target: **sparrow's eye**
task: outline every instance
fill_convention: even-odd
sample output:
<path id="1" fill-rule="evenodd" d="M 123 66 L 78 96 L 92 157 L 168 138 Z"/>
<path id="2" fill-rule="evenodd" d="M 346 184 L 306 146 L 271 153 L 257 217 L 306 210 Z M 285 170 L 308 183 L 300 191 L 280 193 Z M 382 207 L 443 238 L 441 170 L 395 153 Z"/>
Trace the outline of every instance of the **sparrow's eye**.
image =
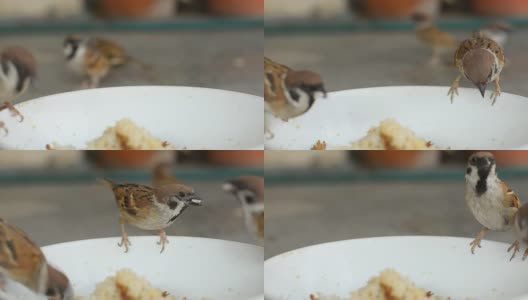
<path id="1" fill-rule="evenodd" d="M 477 162 L 477 158 L 475 157 L 474 157 L 471 159 L 471 163 L 474 164 L 478 163 Z"/>
<path id="2" fill-rule="evenodd" d="M 185 193 L 183 192 L 179 192 L 179 197 L 185 197 Z"/>

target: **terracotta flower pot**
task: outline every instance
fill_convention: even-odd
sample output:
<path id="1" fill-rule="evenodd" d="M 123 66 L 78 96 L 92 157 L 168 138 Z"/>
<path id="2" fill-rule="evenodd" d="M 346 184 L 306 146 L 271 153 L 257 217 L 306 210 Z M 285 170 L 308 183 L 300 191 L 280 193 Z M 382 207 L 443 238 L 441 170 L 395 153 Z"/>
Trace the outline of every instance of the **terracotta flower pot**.
<path id="1" fill-rule="evenodd" d="M 264 9 L 264 0 L 208 0 L 207 3 L 208 11 L 214 14 L 218 15 L 241 16 L 262 16 Z"/>
<path id="2" fill-rule="evenodd" d="M 484 15 L 503 16 L 522 15 L 528 15 L 528 1 L 524 0 L 471 0 L 471 6 L 475 12 Z"/>
<path id="3" fill-rule="evenodd" d="M 159 154 L 158 151 L 144 151 L 132 150 L 112 151 L 90 151 L 92 158 L 97 166 L 104 168 L 147 168 L 151 166 L 153 161 L 155 157 Z"/>
<path id="4" fill-rule="evenodd" d="M 376 168 L 419 168 L 432 167 L 438 164 L 440 156 L 440 152 L 436 151 L 411 151 L 386 150 L 384 151 L 359 151 L 359 157 L 362 164 L 367 167 Z"/>
<path id="5" fill-rule="evenodd" d="M 149 15 L 149 13 L 158 0 L 99 0 L 98 5 L 99 13 L 104 16 L 109 17 L 140 17 Z"/>
<path id="6" fill-rule="evenodd" d="M 222 150 L 218 151 L 208 151 L 208 159 L 210 163 L 218 165 L 237 166 L 263 166 L 264 162 L 264 151 L 258 150 Z"/>
<path id="7" fill-rule="evenodd" d="M 490 151 L 495 157 L 496 162 L 500 166 L 510 166 L 514 167 L 519 166 L 528 166 L 528 151 L 516 150 L 504 150 L 500 151 L 498 150 L 496 151 Z"/>
<path id="8" fill-rule="evenodd" d="M 378 17 L 382 18 L 387 17 L 391 18 L 406 17 L 410 16 L 414 11 L 416 7 L 420 2 L 420 0 L 364 0 L 364 7 L 368 15 L 372 17 Z"/>

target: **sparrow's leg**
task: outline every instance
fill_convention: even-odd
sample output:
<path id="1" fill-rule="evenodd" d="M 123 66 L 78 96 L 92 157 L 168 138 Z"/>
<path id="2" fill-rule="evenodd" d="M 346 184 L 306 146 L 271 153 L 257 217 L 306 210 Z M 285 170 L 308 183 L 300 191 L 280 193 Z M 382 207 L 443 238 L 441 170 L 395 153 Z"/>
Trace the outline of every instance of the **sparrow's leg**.
<path id="1" fill-rule="evenodd" d="M 100 81 L 101 77 L 97 75 L 93 75 L 91 76 L 90 77 L 90 83 L 89 88 L 95 88 L 99 87 Z"/>
<path id="2" fill-rule="evenodd" d="M 5 125 L 5 123 L 0 121 L 0 130 L 4 130 L 5 134 L 4 136 L 7 136 L 9 132 L 8 131 L 8 130 Z"/>
<path id="3" fill-rule="evenodd" d="M 497 76 L 495 80 L 495 86 L 496 86 L 495 90 L 491 95 L 492 105 L 494 105 L 497 99 L 501 94 L 500 80 L 500 76 Z"/>
<path id="4" fill-rule="evenodd" d="M 475 239 L 470 243 L 471 249 L 472 254 L 474 254 L 475 248 L 477 247 L 481 248 L 481 244 L 480 246 L 481 241 L 484 237 L 486 233 L 487 233 L 489 229 L 487 228 L 483 228 L 479 233 Z"/>
<path id="5" fill-rule="evenodd" d="M 440 50 L 436 47 L 432 47 L 432 53 L 431 58 L 429 62 L 430 65 L 435 66 L 439 65 L 440 61 L 441 63 L 441 59 Z"/>
<path id="6" fill-rule="evenodd" d="M 526 249 L 523 255 L 522 261 L 523 259 L 523 261 L 526 260 L 527 256 L 528 258 L 528 249 Z"/>
<path id="7" fill-rule="evenodd" d="M 14 106 L 10 101 L 6 101 L 1 107 L 0 105 L 0 111 L 7 109 L 8 109 L 13 117 L 17 117 L 19 118 L 19 122 L 23 122 L 24 118 L 24 117 Z"/>
<path id="8" fill-rule="evenodd" d="M 517 252 L 519 252 L 520 247 L 520 243 L 517 239 L 508 249 L 507 251 L 508 253 L 512 250 L 513 250 L 512 257 L 511 255 L 510 261 L 512 261 L 515 256 Z"/>
<path id="9" fill-rule="evenodd" d="M 451 103 L 453 103 L 454 99 L 456 93 L 457 97 L 459 95 L 458 90 L 460 80 L 462 76 L 463 75 L 458 75 L 458 76 L 452 84 L 450 89 L 448 93 L 448 96 L 450 96 Z"/>
<path id="10" fill-rule="evenodd" d="M 131 246 L 131 243 L 126 232 L 125 226 L 125 222 L 121 220 L 120 220 L 122 235 L 122 239 L 120 243 L 118 243 L 118 246 L 121 247 L 125 247 L 125 253 L 127 253 L 129 249 L 129 246 Z"/>
<path id="11" fill-rule="evenodd" d="M 165 232 L 162 228 L 159 232 L 160 236 L 160 241 L 156 244 L 161 245 L 161 252 L 159 253 L 163 253 L 163 252 L 165 248 L 165 245 L 169 243 L 169 241 Z"/>
<path id="12" fill-rule="evenodd" d="M 265 138 L 268 140 L 270 140 L 274 138 L 274 135 L 272 131 L 271 133 L 271 131 L 266 125 L 265 127 Z"/>

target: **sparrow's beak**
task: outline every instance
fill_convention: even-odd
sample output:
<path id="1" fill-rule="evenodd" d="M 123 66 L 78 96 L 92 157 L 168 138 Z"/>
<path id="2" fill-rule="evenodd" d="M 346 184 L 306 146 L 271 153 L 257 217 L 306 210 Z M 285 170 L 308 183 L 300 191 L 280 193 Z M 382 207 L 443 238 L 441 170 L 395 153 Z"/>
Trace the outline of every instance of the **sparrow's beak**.
<path id="1" fill-rule="evenodd" d="M 324 98 L 327 98 L 327 92 L 325 88 L 323 87 L 321 90 L 323 93 Z"/>
<path id="2" fill-rule="evenodd" d="M 479 83 L 478 88 L 483 98 L 485 97 L 485 93 L 487 88 L 487 84 L 485 83 L 481 84 L 480 85 Z"/>
<path id="3" fill-rule="evenodd" d="M 222 189 L 227 192 L 233 192 L 235 188 L 233 184 L 229 182 L 227 182 L 222 185 Z"/>

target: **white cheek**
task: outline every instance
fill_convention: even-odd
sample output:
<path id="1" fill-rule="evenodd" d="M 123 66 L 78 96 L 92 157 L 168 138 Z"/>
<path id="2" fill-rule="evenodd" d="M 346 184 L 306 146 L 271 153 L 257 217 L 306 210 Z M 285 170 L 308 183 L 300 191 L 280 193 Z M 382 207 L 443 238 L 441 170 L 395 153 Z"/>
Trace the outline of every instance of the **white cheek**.
<path id="1" fill-rule="evenodd" d="M 64 48 L 64 53 L 66 57 L 68 57 L 72 54 L 73 50 L 73 47 L 72 46 L 68 44 L 68 46 L 67 44 Z"/>

